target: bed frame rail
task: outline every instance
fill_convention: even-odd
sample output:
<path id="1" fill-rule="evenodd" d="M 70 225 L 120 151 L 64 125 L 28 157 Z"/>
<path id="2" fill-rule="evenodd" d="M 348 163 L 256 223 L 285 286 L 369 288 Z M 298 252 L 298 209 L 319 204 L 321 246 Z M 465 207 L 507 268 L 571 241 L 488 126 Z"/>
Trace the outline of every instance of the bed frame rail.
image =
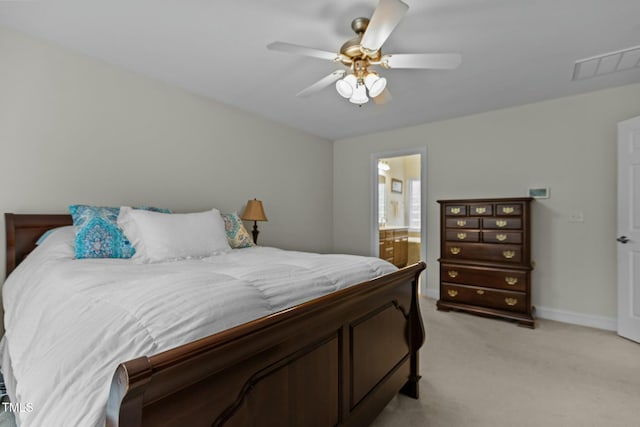
<path id="1" fill-rule="evenodd" d="M 419 377 L 418 351 L 424 340 L 424 330 L 419 308 L 417 289 L 419 275 L 427 266 L 421 262 L 398 271 L 150 357 L 143 357 L 120 364 L 114 375 L 107 410 L 107 427 L 175 426 L 272 426 L 277 425 L 304 426 L 368 425 L 398 392 L 417 398 Z"/>

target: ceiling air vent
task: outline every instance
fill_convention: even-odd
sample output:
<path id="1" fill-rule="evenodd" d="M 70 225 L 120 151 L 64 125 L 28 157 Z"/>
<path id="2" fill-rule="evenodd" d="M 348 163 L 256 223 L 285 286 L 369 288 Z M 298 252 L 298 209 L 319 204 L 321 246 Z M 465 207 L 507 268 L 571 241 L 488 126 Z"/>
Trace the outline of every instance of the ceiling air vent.
<path id="1" fill-rule="evenodd" d="M 630 48 L 604 54 L 576 61 L 574 66 L 574 70 L 572 80 L 574 81 L 581 80 L 593 77 L 636 68 L 640 68 L 640 46 L 636 46 Z"/>

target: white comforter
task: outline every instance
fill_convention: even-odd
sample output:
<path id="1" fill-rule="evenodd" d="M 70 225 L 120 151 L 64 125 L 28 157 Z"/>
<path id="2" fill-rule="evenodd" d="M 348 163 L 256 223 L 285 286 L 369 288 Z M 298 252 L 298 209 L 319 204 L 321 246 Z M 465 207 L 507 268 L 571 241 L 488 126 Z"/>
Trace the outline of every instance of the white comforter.
<path id="1" fill-rule="evenodd" d="M 19 427 L 104 426 L 105 407 L 112 376 L 118 363 L 143 355 L 152 355 L 188 342 L 395 270 L 391 264 L 375 258 L 341 255 L 320 255 L 260 247 L 236 250 L 207 259 L 141 265 L 125 260 L 74 260 L 71 244 L 46 240 L 9 277 L 3 288 L 6 333 L 4 347 L 10 357 L 17 385 L 13 392 L 15 401 L 22 404 L 23 411 L 16 414 Z"/>

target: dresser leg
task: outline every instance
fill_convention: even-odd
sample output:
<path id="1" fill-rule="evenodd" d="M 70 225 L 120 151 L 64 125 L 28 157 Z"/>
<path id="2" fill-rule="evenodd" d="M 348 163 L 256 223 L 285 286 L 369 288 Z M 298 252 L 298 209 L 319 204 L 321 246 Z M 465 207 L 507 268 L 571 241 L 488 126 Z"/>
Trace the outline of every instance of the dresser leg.
<path id="1" fill-rule="evenodd" d="M 437 310 L 440 311 L 448 312 L 452 310 L 451 309 L 445 306 L 441 306 L 440 303 L 440 301 L 438 301 L 436 305 L 437 306 Z"/>
<path id="2" fill-rule="evenodd" d="M 535 329 L 535 321 L 533 320 L 520 320 L 517 322 L 519 327 L 526 327 L 531 329 Z"/>

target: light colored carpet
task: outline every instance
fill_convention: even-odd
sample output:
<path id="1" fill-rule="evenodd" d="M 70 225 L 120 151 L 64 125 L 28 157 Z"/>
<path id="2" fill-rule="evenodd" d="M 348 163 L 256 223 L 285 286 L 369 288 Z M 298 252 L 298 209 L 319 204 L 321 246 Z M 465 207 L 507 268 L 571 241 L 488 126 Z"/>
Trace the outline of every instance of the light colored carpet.
<path id="1" fill-rule="evenodd" d="M 615 427 L 640 426 L 640 344 L 623 339 L 611 332 L 539 319 L 535 330 L 519 327 L 511 322 L 480 317 L 458 312 L 438 312 L 433 300 L 423 299 L 421 303 L 427 338 L 420 355 L 421 375 L 419 401 L 400 395 L 389 404 L 374 423 L 374 427 L 418 426 L 433 427 L 497 426 L 540 427 L 600 426 Z"/>

